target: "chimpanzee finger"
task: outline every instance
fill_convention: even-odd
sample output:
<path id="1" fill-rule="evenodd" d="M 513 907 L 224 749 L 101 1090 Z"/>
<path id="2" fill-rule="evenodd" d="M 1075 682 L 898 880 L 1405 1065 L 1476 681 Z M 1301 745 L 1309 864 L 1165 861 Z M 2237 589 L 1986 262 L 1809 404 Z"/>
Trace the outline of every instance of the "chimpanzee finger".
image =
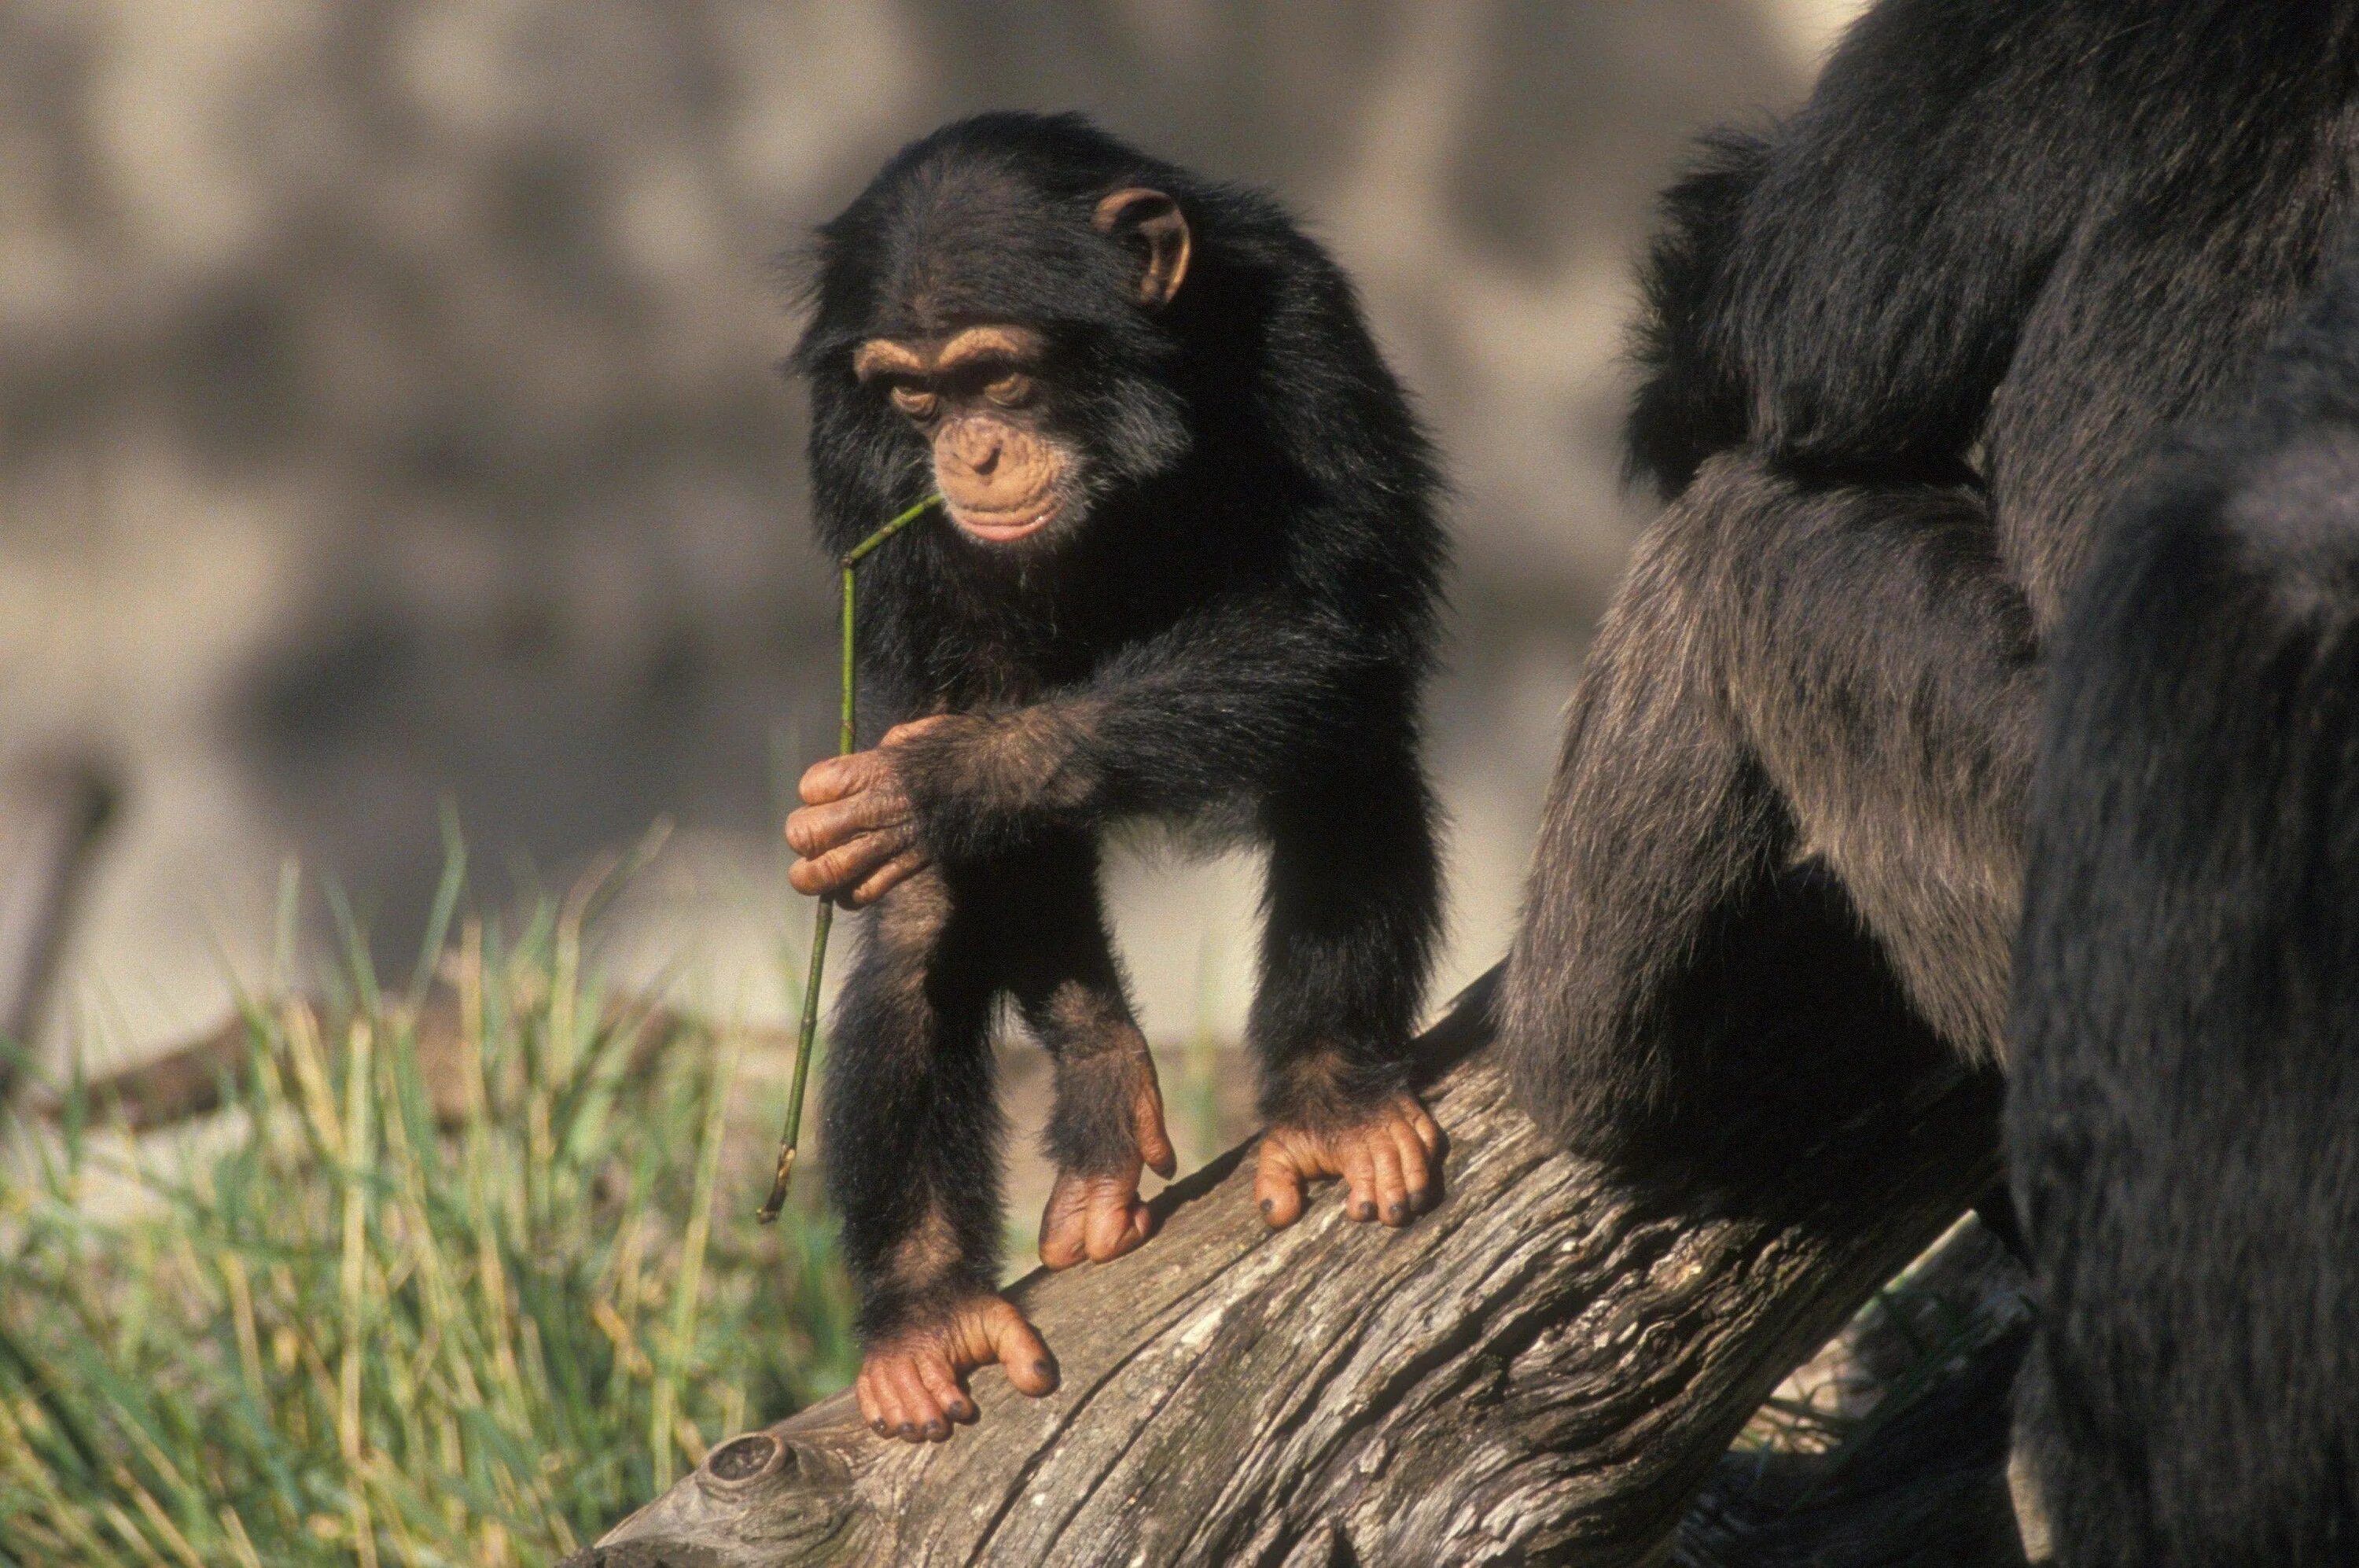
<path id="1" fill-rule="evenodd" d="M 928 1441 L 936 1426 L 947 1427 L 947 1419 L 919 1377 L 917 1365 L 919 1357 L 914 1355 L 897 1358 L 889 1365 L 887 1374 L 897 1395 L 902 1416 L 898 1434 L 912 1442 Z"/>
<path id="2" fill-rule="evenodd" d="M 813 859 L 799 860 L 788 867 L 789 882 L 798 891 L 814 895 L 840 893 L 859 883 L 908 846 L 908 835 L 886 833 L 866 833 Z"/>
<path id="3" fill-rule="evenodd" d="M 1090 1209 L 1086 1249 L 1090 1260 L 1103 1263 L 1128 1252 L 1147 1239 L 1152 1217 L 1132 1192 L 1122 1191 L 1117 1183 L 1100 1188 Z"/>
<path id="4" fill-rule="evenodd" d="M 1282 1143 L 1274 1137 L 1265 1137 L 1259 1150 L 1255 1185 L 1256 1200 L 1266 1223 L 1273 1228 L 1282 1228 L 1294 1223 L 1300 1215 L 1303 1203 L 1304 1175 Z"/>
<path id="5" fill-rule="evenodd" d="M 908 802 L 897 792 L 870 789 L 821 805 L 801 807 L 788 816 L 785 830 L 788 845 L 808 859 L 866 832 L 894 827 L 908 822 Z"/>
<path id="6" fill-rule="evenodd" d="M 988 1308 L 984 1326 L 995 1358 L 999 1362 L 1012 1385 L 1029 1397 L 1042 1397 L 1056 1390 L 1060 1379 L 1057 1366 L 1043 1339 L 1013 1305 L 1000 1300 Z"/>
<path id="7" fill-rule="evenodd" d="M 1146 1083 L 1142 1088 L 1134 1109 L 1134 1135 L 1141 1160 L 1160 1177 L 1168 1181 L 1176 1174 L 1176 1152 L 1165 1125 L 1163 1106 L 1150 1061 Z"/>
<path id="8" fill-rule="evenodd" d="M 889 1437 L 900 1435 L 913 1424 L 900 1394 L 887 1370 L 887 1363 L 876 1362 L 864 1373 L 877 1413 L 877 1420 L 874 1424 L 881 1435 Z"/>
<path id="9" fill-rule="evenodd" d="M 1375 1175 L 1370 1144 L 1365 1138 L 1339 1139 L 1341 1173 L 1348 1187 L 1344 1211 L 1352 1219 L 1364 1223 L 1376 1221 L 1380 1214 L 1375 1185 Z"/>
<path id="10" fill-rule="evenodd" d="M 893 887 L 922 869 L 929 863 L 930 856 L 923 850 L 912 848 L 903 852 L 867 877 L 843 900 L 851 908 L 864 908 L 877 901 Z"/>
<path id="11" fill-rule="evenodd" d="M 799 782 L 798 796 L 806 806 L 821 805 L 842 798 L 857 789 L 858 770 L 852 767 L 852 757 L 832 757 L 808 767 Z"/>
<path id="12" fill-rule="evenodd" d="M 890 763 L 873 749 L 824 759 L 807 768 L 798 785 L 798 794 L 806 805 L 822 805 L 874 786 L 890 768 Z"/>
<path id="13" fill-rule="evenodd" d="M 887 1432 L 889 1428 L 883 1408 L 875 1394 L 868 1370 L 864 1367 L 855 1380 L 854 1392 L 864 1421 L 875 1431 L 881 1434 Z"/>
<path id="14" fill-rule="evenodd" d="M 1372 1171 L 1371 1190 L 1378 1218 L 1387 1225 L 1397 1227 L 1408 1224 L 1411 1216 L 1407 1186 L 1401 1166 L 1399 1150 L 1392 1139 L 1389 1127 L 1377 1128 L 1364 1141 Z"/>
<path id="15" fill-rule="evenodd" d="M 1438 1158 L 1443 1149 L 1444 1136 L 1437 1122 L 1415 1096 L 1404 1094 L 1400 1099 L 1412 1128 L 1428 1153 Z"/>
<path id="16" fill-rule="evenodd" d="M 925 1356 L 918 1359 L 917 1370 L 919 1379 L 940 1410 L 952 1421 L 970 1421 L 975 1419 L 976 1410 L 962 1387 L 947 1357 Z"/>
<path id="17" fill-rule="evenodd" d="M 1433 1198 L 1435 1160 L 1410 1123 L 1395 1123 L 1391 1130 L 1406 1186 L 1408 1200 L 1412 1213 L 1422 1214 L 1430 1208 Z"/>
<path id="18" fill-rule="evenodd" d="M 1084 1179 L 1069 1173 L 1059 1174 L 1042 1213 L 1039 1230 L 1038 1255 L 1043 1265 L 1052 1270 L 1060 1270 L 1082 1261 L 1086 1255 L 1087 1218 L 1087 1192 Z"/>

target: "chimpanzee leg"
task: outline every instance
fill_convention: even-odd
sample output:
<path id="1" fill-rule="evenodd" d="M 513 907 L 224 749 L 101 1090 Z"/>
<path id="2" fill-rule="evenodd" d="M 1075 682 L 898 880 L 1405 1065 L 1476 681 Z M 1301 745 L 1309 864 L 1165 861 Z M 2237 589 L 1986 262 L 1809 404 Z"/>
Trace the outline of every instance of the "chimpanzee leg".
<path id="1" fill-rule="evenodd" d="M 992 867 L 929 868 L 894 887 L 878 905 L 838 1008 L 825 1094 L 826 1164 L 831 1192 L 842 1215 L 844 1252 L 860 1294 L 858 1325 L 866 1348 L 855 1391 L 864 1415 L 876 1431 L 913 1441 L 940 1441 L 978 1411 L 961 1381 L 971 1368 L 996 1360 L 1016 1389 L 1038 1397 L 1056 1388 L 1057 1369 L 1045 1344 L 1015 1306 L 995 1294 L 1000 1217 L 999 1113 L 993 1096 L 989 1030 L 993 1001 L 1001 984 L 995 937 L 1005 923 L 988 891 L 996 886 Z"/>
<path id="2" fill-rule="evenodd" d="M 960 876 L 931 867 L 894 888 L 876 907 L 835 1011 L 823 1099 L 824 1161 L 830 1192 L 842 1217 L 844 1255 L 859 1290 L 858 1328 L 872 1343 L 937 1315 L 959 1300 L 992 1290 L 996 1283 L 1000 1214 L 1000 1116 L 995 1101 L 988 1029 L 995 985 L 980 909 Z"/>
<path id="3" fill-rule="evenodd" d="M 1119 1256 L 1146 1238 L 1151 1221 L 1136 1194 L 1143 1167 L 1169 1177 L 1175 1167 L 1152 1060 L 1131 1011 L 1099 898 L 1097 849 L 1093 836 L 1078 833 L 1051 834 L 1027 850 L 1004 895 L 999 932 L 1007 948 L 1005 968 L 1008 987 L 1055 1062 L 1055 1101 L 1043 1142 L 1060 1174 L 1042 1219 L 1040 1256 L 1050 1269 Z"/>
<path id="4" fill-rule="evenodd" d="M 1341 1175 L 1350 1182 L 1352 1215 L 1402 1225 L 1430 1199 L 1439 1132 L 1410 1094 L 1408 1050 L 1422 999 L 1439 921 L 1440 893 L 1430 800 L 1406 737 L 1394 744 L 1371 735 L 1365 748 L 1321 785 L 1269 802 L 1264 817 L 1271 846 L 1260 979 L 1247 1029 L 1263 1064 L 1262 1109 L 1271 1129 L 1262 1149 L 1258 1197 L 1272 1224 L 1287 1225 L 1299 1214 L 1304 1179 Z"/>

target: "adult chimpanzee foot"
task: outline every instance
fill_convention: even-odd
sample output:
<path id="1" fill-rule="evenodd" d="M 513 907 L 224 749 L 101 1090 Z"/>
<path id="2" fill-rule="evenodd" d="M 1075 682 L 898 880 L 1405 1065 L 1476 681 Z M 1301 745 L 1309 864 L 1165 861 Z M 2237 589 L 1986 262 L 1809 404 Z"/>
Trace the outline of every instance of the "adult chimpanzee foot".
<path id="1" fill-rule="evenodd" d="M 1404 1226 L 1438 1199 L 1442 1136 L 1437 1124 L 1414 1095 L 1402 1092 L 1375 1107 L 1361 1121 L 1332 1129 L 1277 1125 L 1266 1132 L 1259 1149 L 1256 1192 L 1263 1215 L 1273 1228 L 1284 1228 L 1300 1216 L 1308 1182 L 1339 1177 L 1348 1184 L 1344 1212 L 1354 1220 Z"/>
<path id="2" fill-rule="evenodd" d="M 1040 1260 L 1050 1269 L 1062 1269 L 1083 1260 L 1105 1261 L 1131 1251 L 1153 1235 L 1153 1214 L 1138 1195 L 1142 1171 L 1150 1168 L 1167 1180 L 1176 1172 L 1176 1154 L 1165 1127 L 1161 1102 L 1151 1062 L 1141 1051 L 1136 1072 L 1129 1073 L 1127 1113 L 1116 1112 L 1115 1125 L 1126 1116 L 1128 1126 L 1121 1129 L 1116 1169 L 1093 1174 L 1060 1170 L 1042 1214 L 1039 1243 Z M 1066 1070 L 1060 1085 L 1061 1111 L 1078 1122 L 1090 1118 L 1079 1113 L 1092 1096 L 1075 1086 L 1096 1064 Z"/>
<path id="3" fill-rule="evenodd" d="M 1017 1390 L 1036 1398 L 1053 1392 L 1058 1385 L 1057 1366 L 1038 1334 L 1012 1303 L 996 1295 L 979 1295 L 956 1302 L 934 1320 L 902 1331 L 868 1347 L 854 1388 L 863 1418 L 877 1434 L 914 1442 L 940 1442 L 950 1437 L 955 1424 L 973 1422 L 980 1412 L 964 1385 L 967 1373 L 996 1361 Z"/>

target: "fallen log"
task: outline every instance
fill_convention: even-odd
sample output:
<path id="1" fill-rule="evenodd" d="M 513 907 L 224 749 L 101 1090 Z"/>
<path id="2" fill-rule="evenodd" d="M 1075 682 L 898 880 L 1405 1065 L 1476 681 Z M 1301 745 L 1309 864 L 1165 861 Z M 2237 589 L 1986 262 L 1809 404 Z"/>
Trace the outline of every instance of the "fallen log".
<path id="1" fill-rule="evenodd" d="M 915 1448 L 873 1436 L 844 1396 L 716 1447 L 697 1471 L 570 1562 L 571 1568 L 769 1568 L 818 1563 L 1463 1564 L 1548 1562 L 1601 1568 L 1661 1563 L 1690 1499 L 1773 1387 L 1950 1224 L 1996 1171 L 1993 1086 L 1931 1059 L 1900 1089 L 1802 1125 L 1777 1112 L 1754 1133 L 1785 1138 L 1775 1157 L 1748 1156 L 1742 1181 L 1704 1165 L 1683 1173 L 1614 1171 L 1553 1149 L 1517 1109 L 1500 1071 L 1484 1056 L 1493 972 L 1424 1039 L 1431 1105 L 1450 1137 L 1443 1204 L 1397 1234 L 1351 1225 L 1331 1192 L 1294 1228 L 1272 1234 L 1256 1212 L 1245 1146 L 1158 1196 L 1159 1236 L 1129 1258 L 1025 1279 L 1014 1290 L 1060 1356 L 1061 1388 L 1039 1401 L 1014 1395 L 994 1369 L 973 1378 L 983 1421 L 940 1445 Z"/>
<path id="2" fill-rule="evenodd" d="M 237 1100 L 248 1084 L 255 1061 L 255 1026 L 245 1016 L 234 1013 L 204 1035 L 82 1084 L 82 1104 L 131 1133 L 151 1132 L 201 1118 Z M 468 1112 L 465 1045 L 457 991 L 449 985 L 437 985 L 413 1015 L 389 999 L 388 1015 L 412 1032 L 419 1079 L 439 1124 L 447 1129 L 463 1125 Z M 668 1049 L 685 1037 L 710 1035 L 710 1026 L 654 1001 L 625 996 L 608 1001 L 601 1028 L 620 1037 L 625 1078 L 636 1078 L 655 1070 Z M 756 1049 L 779 1054 L 791 1049 L 791 1036 L 776 1029 L 737 1031 Z M 315 1024 L 332 1011 L 317 996 L 300 995 L 272 1004 L 272 1012 L 306 1011 Z M 43 1121 L 56 1122 L 66 1113 L 65 1096 L 50 1089 L 34 1097 L 31 1113 Z M 332 1062 L 346 1047 L 342 1033 L 325 1030 L 322 1042 Z"/>

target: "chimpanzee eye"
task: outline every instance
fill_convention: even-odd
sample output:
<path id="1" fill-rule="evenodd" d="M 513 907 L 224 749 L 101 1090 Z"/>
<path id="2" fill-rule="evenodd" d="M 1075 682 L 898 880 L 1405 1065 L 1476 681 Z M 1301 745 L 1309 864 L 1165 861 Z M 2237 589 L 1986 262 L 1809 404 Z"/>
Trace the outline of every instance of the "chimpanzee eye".
<path id="1" fill-rule="evenodd" d="M 890 398 L 896 408 L 912 419 L 928 419 L 934 414 L 939 405 L 938 395 L 924 387 L 909 383 L 897 383 L 890 388 Z"/>
<path id="2" fill-rule="evenodd" d="M 984 388 L 985 397 L 995 405 L 1013 408 L 1029 401 L 1035 389 L 1031 376 L 1019 372 L 1010 372 L 993 380 Z"/>

